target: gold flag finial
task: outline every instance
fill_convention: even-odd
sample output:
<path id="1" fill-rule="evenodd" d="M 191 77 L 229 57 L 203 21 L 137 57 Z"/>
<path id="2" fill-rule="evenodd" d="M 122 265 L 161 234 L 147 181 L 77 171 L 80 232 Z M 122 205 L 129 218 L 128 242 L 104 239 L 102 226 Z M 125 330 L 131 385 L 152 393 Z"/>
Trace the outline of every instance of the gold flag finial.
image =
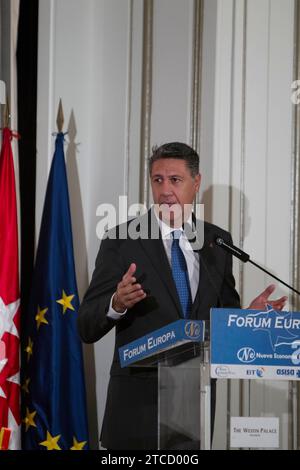
<path id="1" fill-rule="evenodd" d="M 60 98 L 58 110 L 56 123 L 57 125 L 58 132 L 61 133 L 63 131 L 64 119 L 63 109 L 62 105 L 62 101 Z"/>

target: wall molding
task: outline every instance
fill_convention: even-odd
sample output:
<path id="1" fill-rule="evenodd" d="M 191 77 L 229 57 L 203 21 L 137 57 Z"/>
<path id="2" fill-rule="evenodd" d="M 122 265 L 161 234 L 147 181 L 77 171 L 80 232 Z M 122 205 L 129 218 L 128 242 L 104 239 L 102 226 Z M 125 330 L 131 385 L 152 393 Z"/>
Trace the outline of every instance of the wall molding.
<path id="1" fill-rule="evenodd" d="M 293 108 L 293 127 L 292 158 L 293 162 L 292 169 L 292 198 L 291 205 L 292 209 L 291 220 L 291 276 L 292 284 L 296 286 L 299 285 L 300 277 L 300 269 L 299 258 L 300 252 L 299 247 L 300 227 L 299 223 L 300 209 L 300 126 L 300 106 L 298 105 Z M 298 80 L 300 75 L 300 0 L 295 0 L 295 22 L 294 45 L 294 80 Z M 295 293 L 291 293 L 291 302 L 296 310 L 300 310 L 300 299 Z"/>
<path id="2" fill-rule="evenodd" d="M 151 147 L 151 121 L 152 99 L 152 77 L 153 55 L 153 0 L 144 0 L 144 17 L 143 48 L 143 58 L 142 81 L 142 102 L 141 125 L 141 158 L 140 163 L 141 169 L 140 176 L 140 203 L 146 205 L 148 208 L 149 202 L 148 166 L 148 156 L 150 155 Z"/>
<path id="3" fill-rule="evenodd" d="M 191 104 L 190 131 L 190 144 L 199 154 L 200 150 L 200 143 L 201 97 L 202 73 L 202 54 L 203 32 L 203 20 L 204 0 L 194 0 L 194 14 L 193 41 L 193 48 L 192 53 L 193 57 L 192 70 L 192 81 Z"/>
<path id="4" fill-rule="evenodd" d="M 291 200 L 291 257 L 291 269 L 290 276 L 292 285 L 298 286 L 300 281 L 300 265 L 299 261 L 300 253 L 299 247 L 300 231 L 300 226 L 299 222 L 300 218 L 300 105 L 295 105 L 293 108 L 292 133 L 292 164 L 291 185 L 292 189 Z M 291 393 L 292 395 L 292 409 L 291 411 L 293 419 L 291 433 L 293 437 L 292 449 L 300 449 L 300 436 L 298 431 L 300 423 L 300 409 L 298 402 L 300 395 L 300 384 L 298 383 L 292 387 Z M 295 0 L 294 45 L 294 61 L 293 80 L 299 80 L 300 74 L 300 0 Z M 296 312 L 300 310 L 300 298 L 294 293 L 290 293 L 290 302 Z"/>
<path id="5" fill-rule="evenodd" d="M 129 185 L 130 167 L 129 163 L 130 159 L 130 135 L 131 125 L 132 103 L 132 75 L 133 53 L 133 0 L 128 0 L 128 27 L 127 50 L 127 79 L 126 102 L 126 108 L 125 131 L 124 161 L 124 187 L 125 193 L 128 197 L 129 189 Z"/>

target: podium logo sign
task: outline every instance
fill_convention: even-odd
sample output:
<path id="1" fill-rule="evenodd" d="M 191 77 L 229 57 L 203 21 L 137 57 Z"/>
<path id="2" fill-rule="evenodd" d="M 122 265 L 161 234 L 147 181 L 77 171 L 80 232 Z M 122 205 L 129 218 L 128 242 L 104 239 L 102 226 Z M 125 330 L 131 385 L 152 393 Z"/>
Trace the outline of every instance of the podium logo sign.
<path id="1" fill-rule="evenodd" d="M 227 378 L 296 380 L 300 380 L 300 312 L 276 311 L 269 304 L 265 311 L 233 309 L 211 309 L 211 376 L 217 378 Z"/>
<path id="2" fill-rule="evenodd" d="M 251 348 L 247 347 L 243 347 L 238 351 L 237 355 L 240 361 L 244 363 L 250 363 L 254 361 L 256 356 L 255 351 Z"/>
<path id="3" fill-rule="evenodd" d="M 195 321 L 187 321 L 184 326 L 184 331 L 185 333 L 188 338 L 197 340 L 200 338 L 202 338 L 203 330 L 203 324 Z"/>

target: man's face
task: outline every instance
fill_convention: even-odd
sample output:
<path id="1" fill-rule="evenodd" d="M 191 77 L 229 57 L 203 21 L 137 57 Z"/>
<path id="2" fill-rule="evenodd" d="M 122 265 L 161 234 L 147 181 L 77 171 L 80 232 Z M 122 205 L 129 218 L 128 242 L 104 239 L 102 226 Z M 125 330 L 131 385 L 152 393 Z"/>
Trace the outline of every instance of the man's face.
<path id="1" fill-rule="evenodd" d="M 186 221 L 190 213 L 195 196 L 199 189 L 201 180 L 201 175 L 199 174 L 193 177 L 185 161 L 178 159 L 167 158 L 158 160 L 153 163 L 151 175 L 151 184 L 154 203 L 160 206 L 159 217 L 172 226 L 181 226 L 184 221 Z"/>

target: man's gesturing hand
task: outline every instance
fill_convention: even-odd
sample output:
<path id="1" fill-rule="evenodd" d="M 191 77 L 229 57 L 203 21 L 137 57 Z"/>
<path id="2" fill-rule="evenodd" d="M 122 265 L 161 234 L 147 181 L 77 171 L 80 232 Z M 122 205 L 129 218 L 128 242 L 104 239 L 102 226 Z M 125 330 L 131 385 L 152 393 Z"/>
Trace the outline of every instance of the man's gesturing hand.
<path id="1" fill-rule="evenodd" d="M 274 291 L 276 287 L 274 284 L 271 284 L 258 296 L 252 301 L 248 308 L 248 309 L 252 309 L 265 310 L 267 305 L 268 304 L 272 306 L 274 310 L 282 310 L 288 298 L 285 296 L 275 300 L 271 300 L 269 297 Z"/>
<path id="2" fill-rule="evenodd" d="M 133 276 L 136 270 L 136 264 L 132 263 L 120 282 L 118 283 L 117 290 L 113 298 L 112 306 L 115 311 L 119 313 L 123 313 L 127 309 L 132 308 L 136 303 L 140 301 L 146 297 L 146 295 L 142 288 L 140 284 L 136 283 L 136 278 Z"/>

